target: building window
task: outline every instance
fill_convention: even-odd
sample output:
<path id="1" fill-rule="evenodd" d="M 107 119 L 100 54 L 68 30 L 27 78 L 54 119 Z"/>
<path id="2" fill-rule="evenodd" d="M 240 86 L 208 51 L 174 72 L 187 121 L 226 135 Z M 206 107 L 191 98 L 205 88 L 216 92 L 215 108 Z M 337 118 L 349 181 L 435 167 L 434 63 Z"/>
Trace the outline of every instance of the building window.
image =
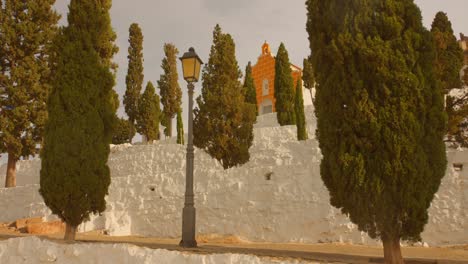
<path id="1" fill-rule="evenodd" d="M 263 85 L 262 88 L 263 86 L 262 92 L 263 90 L 263 96 L 264 96 L 269 94 L 269 83 L 268 79 L 264 79 L 263 81 Z"/>

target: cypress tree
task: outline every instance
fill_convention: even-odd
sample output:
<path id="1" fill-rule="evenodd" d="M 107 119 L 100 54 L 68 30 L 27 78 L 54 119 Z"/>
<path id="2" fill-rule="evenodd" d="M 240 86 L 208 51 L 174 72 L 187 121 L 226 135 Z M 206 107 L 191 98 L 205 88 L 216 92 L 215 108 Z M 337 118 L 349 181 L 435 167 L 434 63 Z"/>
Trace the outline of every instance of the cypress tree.
<path id="1" fill-rule="evenodd" d="M 282 126 L 289 125 L 295 125 L 296 121 L 294 103 L 295 96 L 294 93 L 294 87 L 291 68 L 289 60 L 288 53 L 283 43 L 281 43 L 278 50 L 275 62 L 275 77 L 274 81 L 275 103 L 275 107 L 277 114 L 278 123 Z"/>
<path id="2" fill-rule="evenodd" d="M 298 79 L 296 87 L 295 98 L 295 110 L 296 118 L 297 134 L 297 138 L 299 141 L 306 140 L 308 139 L 308 135 L 306 129 L 306 122 L 304 110 L 304 105 L 302 88 L 302 84 L 300 79 Z"/>
<path id="3" fill-rule="evenodd" d="M 176 58 L 178 51 L 174 45 L 170 43 L 166 43 L 164 46 L 165 57 L 162 62 L 161 66 L 164 72 L 160 77 L 158 83 L 159 89 L 160 87 L 161 102 L 163 106 L 163 111 L 166 130 L 166 136 L 172 137 L 172 119 L 177 113 L 180 107 L 181 103 L 182 94 L 181 89 L 178 83 L 178 78 Z"/>
<path id="4" fill-rule="evenodd" d="M 51 61 L 51 48 L 52 40 L 57 32 L 57 24 L 60 17 L 53 9 L 54 1 L 48 0 L 6 0 L 0 2 L 0 114 L 0 153 L 8 152 L 8 160 L 5 187 L 16 187 L 16 164 L 19 159 L 37 155 L 39 151 L 38 147 L 42 142 L 44 127 L 47 117 L 46 100 L 50 87 Z"/>
<path id="5" fill-rule="evenodd" d="M 308 13 L 307 28 L 317 82 L 315 104 L 317 119 L 317 136 L 323 156 L 320 168 L 322 178 L 330 194 L 330 203 L 350 217 L 351 221 L 371 237 L 383 239 L 385 263 L 402 263 L 400 240 L 419 241 L 428 217 L 427 211 L 445 173 L 446 163 L 445 145 L 443 141 L 446 117 L 444 111 L 442 91 L 434 75 L 434 50 L 431 34 L 422 26 L 420 9 L 410 0 L 375 1 L 371 0 L 338 1 L 307 0 Z"/>
<path id="6" fill-rule="evenodd" d="M 123 101 L 125 108 L 125 112 L 127 113 L 129 120 L 132 125 L 136 125 L 135 124 L 138 114 L 138 102 L 142 88 L 143 84 L 144 77 L 143 70 L 144 70 L 143 63 L 143 35 L 141 29 L 137 23 L 132 23 L 129 29 L 129 41 L 130 45 L 128 49 L 128 69 L 126 79 L 126 90 L 124 96 Z"/>
<path id="7" fill-rule="evenodd" d="M 243 87 L 245 95 L 245 101 L 248 103 L 252 104 L 256 109 L 256 115 L 258 115 L 257 98 L 256 93 L 256 89 L 252 75 L 252 71 L 251 62 L 248 62 L 248 64 L 246 67 L 245 73 L 245 77 Z"/>
<path id="8" fill-rule="evenodd" d="M 131 143 L 131 140 L 135 133 L 134 128 L 134 126 L 127 120 L 123 118 L 117 118 L 115 124 L 114 131 L 112 139 L 112 144 L 119 145 L 117 144 Z"/>
<path id="9" fill-rule="evenodd" d="M 115 35 L 111 27 L 109 12 L 111 1 L 73 0 L 69 4 L 68 26 L 62 29 L 55 42 L 56 59 L 55 57 L 56 68 L 53 75 L 52 88 L 47 107 L 49 118 L 46 124 L 43 150 L 41 152 L 40 193 L 50 210 L 66 223 L 65 240 L 74 240 L 77 226 L 89 219 L 90 214 L 102 213 L 106 207 L 105 199 L 110 183 L 110 172 L 107 162 L 113 133 L 112 129 L 116 120 L 115 109 L 115 93 L 112 89 L 115 83 L 114 79 L 112 57 L 117 50 L 113 42 Z"/>
<path id="10" fill-rule="evenodd" d="M 468 146 L 467 122 L 468 110 L 468 94 L 455 97 L 450 95 L 450 90 L 462 87 L 462 81 L 460 77 L 460 69 L 462 69 L 464 60 L 463 51 L 459 45 L 453 31 L 451 23 L 446 14 L 442 12 L 438 12 L 432 24 L 431 30 L 436 50 L 435 71 L 436 77 L 440 82 L 442 88 L 447 95 L 446 102 L 446 111 L 448 115 L 447 140 L 455 146 Z"/>
<path id="11" fill-rule="evenodd" d="M 184 144 L 184 129 L 183 125 L 182 116 L 181 110 L 180 109 L 177 113 L 177 144 L 185 145 Z"/>
<path id="12" fill-rule="evenodd" d="M 194 111 L 194 145 L 204 150 L 211 156 L 221 162 L 222 166 L 226 169 L 248 162 L 250 157 L 249 150 L 253 141 L 253 125 L 255 118 L 255 110 L 251 104 L 246 103 L 242 90 L 242 85 L 239 80 L 242 76 L 235 56 L 235 45 L 231 36 L 222 32 L 220 27 L 217 24 L 213 33 L 213 41 L 208 62 L 205 66 L 202 73 L 202 88 L 201 95 L 197 99 L 198 106 Z"/>
<path id="13" fill-rule="evenodd" d="M 165 137 L 165 138 L 170 137 L 169 134 L 168 125 L 169 127 L 167 118 L 163 113 L 160 118 L 161 120 L 161 124 L 164 128 L 163 132 Z"/>
<path id="14" fill-rule="evenodd" d="M 449 20 L 446 14 L 442 12 L 438 12 L 436 15 L 432 24 L 431 30 L 436 50 L 435 70 L 436 78 L 441 82 L 441 86 L 447 94 L 452 89 L 461 87 L 460 71 L 463 66 L 463 51 L 459 45 L 453 31 L 451 22 Z"/>
<path id="15" fill-rule="evenodd" d="M 136 126 L 137 128 L 137 132 L 146 137 L 148 142 L 159 139 L 159 126 L 161 113 L 160 106 L 160 100 L 159 96 L 155 92 L 155 86 L 149 81 L 144 92 L 141 96 L 139 100 L 137 122 Z"/>
<path id="16" fill-rule="evenodd" d="M 310 61 L 310 59 L 304 58 L 303 63 L 303 73 L 302 78 L 304 85 L 305 88 L 309 90 L 312 101 L 314 100 L 313 98 L 312 89 L 314 88 L 315 84 L 315 78 L 313 70 L 312 64 Z"/>

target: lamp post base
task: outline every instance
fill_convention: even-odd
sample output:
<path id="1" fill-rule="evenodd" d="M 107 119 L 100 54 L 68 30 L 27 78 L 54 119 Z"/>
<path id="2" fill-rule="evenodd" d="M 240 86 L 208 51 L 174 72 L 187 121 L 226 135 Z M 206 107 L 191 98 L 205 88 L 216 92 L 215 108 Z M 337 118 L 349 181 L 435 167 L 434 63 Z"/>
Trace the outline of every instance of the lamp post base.
<path id="1" fill-rule="evenodd" d="M 187 248 L 192 248 L 197 247 L 197 243 L 195 237 L 195 208 L 192 206 L 187 207 L 187 206 L 183 208 L 182 225 L 182 239 L 179 244 L 179 246 Z"/>
<path id="2" fill-rule="evenodd" d="M 197 247 L 197 243 L 196 240 L 185 242 L 187 241 L 182 240 L 179 242 L 179 246 L 185 248 L 195 248 Z"/>

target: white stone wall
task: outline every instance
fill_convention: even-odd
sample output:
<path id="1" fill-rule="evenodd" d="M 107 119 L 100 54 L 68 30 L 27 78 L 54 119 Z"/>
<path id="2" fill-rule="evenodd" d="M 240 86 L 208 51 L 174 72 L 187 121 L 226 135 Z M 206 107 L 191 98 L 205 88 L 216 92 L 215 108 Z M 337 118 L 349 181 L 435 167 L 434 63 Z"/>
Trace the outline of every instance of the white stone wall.
<path id="1" fill-rule="evenodd" d="M 17 186 L 23 186 L 33 184 L 39 184 L 39 177 L 40 163 L 36 160 L 25 160 L 17 163 Z M 7 164 L 0 165 L 0 186 L 4 187 L 6 172 Z"/>
<path id="2" fill-rule="evenodd" d="M 48 263 L 67 264 L 80 264 L 101 263 L 124 264 L 132 263 L 151 264 L 155 263 L 162 264 L 218 264 L 223 263 L 242 264 L 246 263 L 255 264 L 298 264 L 315 263 L 313 262 L 294 260 L 281 260 L 269 258 L 261 258 L 249 255 L 231 254 L 197 254 L 185 253 L 160 249 L 152 249 L 125 244 L 111 244 L 89 243 L 61 244 L 55 243 L 35 237 L 27 237 L 25 238 L 16 238 L 0 242 L 0 263 L 5 264 L 17 264 L 21 263 L 36 264 Z"/>
<path id="3" fill-rule="evenodd" d="M 0 188 L 0 206 L 1 210 L 0 217 L 0 222 L 6 222 L 13 221 L 17 219 L 43 216 L 47 218 L 52 219 L 50 210 L 45 206 L 42 198 L 38 191 L 40 185 L 36 184 L 34 185 L 19 186 L 15 188 Z"/>
<path id="4" fill-rule="evenodd" d="M 311 95 L 311 91 L 303 86 L 302 88 L 303 92 L 303 97 L 304 105 L 307 106 L 311 106 L 313 103 L 313 96 L 315 96 L 315 88 L 312 89 L 312 93 Z"/>
<path id="5" fill-rule="evenodd" d="M 347 218 L 329 204 L 329 195 L 320 177 L 319 168 L 321 156 L 318 144 L 313 135 L 315 129 L 312 108 L 307 107 L 309 140 L 301 142 L 296 141 L 296 130 L 295 126 L 277 127 L 275 114 L 262 116 L 256 125 L 254 143 L 251 149 L 251 160 L 243 166 L 226 170 L 202 151 L 196 150 L 195 159 L 195 188 L 197 215 L 197 232 L 201 234 L 234 235 L 247 240 L 256 241 L 313 243 L 334 241 L 371 244 L 376 243 L 358 230 Z M 149 145 L 119 145 L 112 148 L 109 163 L 111 169 L 112 181 L 107 199 L 107 209 L 101 217 L 94 218 L 81 226 L 81 230 L 106 229 L 113 235 L 137 235 L 167 237 L 179 237 L 181 232 L 181 217 L 185 179 L 185 147 L 174 144 L 172 139 Z M 446 175 L 430 210 L 430 220 L 422 236 L 424 241 L 432 245 L 468 243 L 468 151 L 453 151 L 448 153 L 449 163 Z M 17 200 L 15 206 L 9 206 L 13 212 L 0 216 L 0 221 L 11 221 L 20 216 L 43 216 L 50 217 L 37 192 L 38 185 L 30 186 L 31 191 L 22 193 L 25 197 Z M 18 169 L 24 182 L 38 184 L 40 160 L 27 162 Z M 4 208 L 4 201 L 13 201 L 16 196 L 15 189 L 0 192 L 0 208 Z M 464 163 L 464 169 L 460 171 L 453 170 L 453 163 Z M 30 209 L 33 203 L 35 210 Z M 267 180 L 267 174 L 272 178 Z"/>
<path id="6" fill-rule="evenodd" d="M 4 164 L 5 163 L 7 163 L 7 159 L 8 155 L 5 153 L 0 153 L 0 166 Z"/>

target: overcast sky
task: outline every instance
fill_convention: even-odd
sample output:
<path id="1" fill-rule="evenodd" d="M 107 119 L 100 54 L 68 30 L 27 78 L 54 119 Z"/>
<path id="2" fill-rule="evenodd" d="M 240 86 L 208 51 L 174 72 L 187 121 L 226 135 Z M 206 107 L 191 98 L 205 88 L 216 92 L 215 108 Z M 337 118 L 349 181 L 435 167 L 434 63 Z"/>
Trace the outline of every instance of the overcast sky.
<path id="1" fill-rule="evenodd" d="M 181 54 L 192 45 L 203 60 L 207 61 L 212 39 L 212 31 L 215 24 L 219 23 L 223 31 L 231 34 L 235 40 L 237 57 L 240 66 L 243 71 L 248 61 L 255 63 L 261 51 L 260 47 L 265 40 L 269 42 L 275 54 L 280 42 L 284 42 L 289 52 L 291 62 L 301 66 L 303 58 L 309 55 L 307 34 L 305 30 L 306 12 L 304 0 L 151 0 L 114 0 L 111 14 L 113 26 L 118 36 L 117 43 L 120 48 L 119 53 L 114 57 L 119 66 L 116 91 L 122 96 L 125 89 L 125 78 L 127 67 L 128 29 L 131 23 L 135 22 L 141 25 L 144 36 L 144 54 L 145 82 L 150 81 L 156 83 L 161 73 L 160 63 L 163 57 L 163 44 L 170 41 L 175 44 Z M 466 13 L 468 6 L 468 0 L 416 0 L 422 11 L 425 25 L 429 27 L 433 18 L 437 12 L 441 10 L 447 13 L 457 36 L 462 32 L 468 35 L 468 17 Z M 69 0 L 57 0 L 56 5 L 58 11 L 63 15 L 62 20 L 66 18 Z M 184 96 L 184 114 L 187 106 L 185 82 L 180 81 Z M 122 105 L 119 114 L 123 114 Z M 198 91 L 201 84 L 197 84 Z"/>

